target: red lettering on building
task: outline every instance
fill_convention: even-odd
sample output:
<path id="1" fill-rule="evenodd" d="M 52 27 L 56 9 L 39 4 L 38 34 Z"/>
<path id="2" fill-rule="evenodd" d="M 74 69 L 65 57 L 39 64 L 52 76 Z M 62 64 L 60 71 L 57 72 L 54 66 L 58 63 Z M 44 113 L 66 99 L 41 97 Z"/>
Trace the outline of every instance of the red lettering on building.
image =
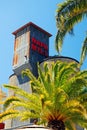
<path id="1" fill-rule="evenodd" d="M 32 50 L 36 51 L 37 49 L 36 45 L 32 44 L 31 47 Z"/>
<path id="2" fill-rule="evenodd" d="M 33 37 L 32 36 L 31 42 L 32 40 L 31 48 L 32 50 L 38 52 L 40 54 L 45 56 L 46 58 L 48 55 L 48 46 L 44 43 L 38 40 Z"/>
<path id="3" fill-rule="evenodd" d="M 34 38 L 32 38 L 32 43 L 36 43 L 37 40 Z"/>

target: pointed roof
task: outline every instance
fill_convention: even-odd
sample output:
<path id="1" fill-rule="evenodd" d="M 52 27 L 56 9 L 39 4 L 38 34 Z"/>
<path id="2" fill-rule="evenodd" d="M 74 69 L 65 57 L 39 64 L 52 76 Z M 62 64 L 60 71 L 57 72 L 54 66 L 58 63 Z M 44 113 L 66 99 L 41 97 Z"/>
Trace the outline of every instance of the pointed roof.
<path id="1" fill-rule="evenodd" d="M 50 37 L 53 35 L 49 33 L 40 27 L 35 24 L 31 22 L 28 23 L 18 29 L 11 34 L 15 35 L 26 27 L 31 26 L 35 27 L 36 28 L 44 33 Z"/>

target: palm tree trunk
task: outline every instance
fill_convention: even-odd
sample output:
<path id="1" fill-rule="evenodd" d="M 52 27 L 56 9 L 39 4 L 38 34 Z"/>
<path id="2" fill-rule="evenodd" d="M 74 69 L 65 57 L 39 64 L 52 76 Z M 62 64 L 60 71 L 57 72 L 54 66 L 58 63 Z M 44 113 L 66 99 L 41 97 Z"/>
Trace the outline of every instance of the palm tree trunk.
<path id="1" fill-rule="evenodd" d="M 52 129 L 50 130 L 65 130 L 65 125 L 63 121 L 59 120 L 52 120 L 48 122 L 48 127 Z"/>

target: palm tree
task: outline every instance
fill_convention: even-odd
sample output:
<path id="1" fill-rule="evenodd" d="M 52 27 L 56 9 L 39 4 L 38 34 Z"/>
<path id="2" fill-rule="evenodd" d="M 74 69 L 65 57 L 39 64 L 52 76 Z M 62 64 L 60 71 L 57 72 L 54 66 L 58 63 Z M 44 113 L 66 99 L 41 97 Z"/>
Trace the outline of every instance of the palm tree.
<path id="1" fill-rule="evenodd" d="M 73 27 L 78 23 L 82 21 L 87 15 L 87 0 L 65 0 L 64 2 L 58 5 L 57 13 L 56 18 L 56 22 L 58 30 L 56 37 L 55 44 L 56 42 L 55 46 L 56 44 L 56 49 L 60 54 L 60 52 L 62 48 L 63 41 L 65 36 L 68 32 L 71 33 L 73 32 Z M 84 46 L 86 44 L 82 45 L 85 47 L 82 47 L 84 50 L 83 49 L 81 53 L 83 53 L 81 56 L 81 65 L 82 63 L 85 58 L 87 54 L 87 46 Z M 87 39 L 87 35 L 85 39 L 84 41 L 86 41 Z"/>
<path id="2" fill-rule="evenodd" d="M 42 69 L 39 64 L 38 67 L 38 78 L 35 77 L 30 71 L 31 70 L 24 70 L 23 72 L 23 76 L 27 75 L 30 79 L 30 83 L 33 90 L 33 92 L 32 93 L 28 93 L 21 89 L 20 87 L 8 85 L 4 85 L 5 88 L 11 89 L 15 92 L 15 96 L 8 97 L 4 103 L 4 105 L 5 111 L 1 114 L 0 115 L 0 122 L 9 118 L 13 118 L 20 117 L 21 122 L 30 118 L 38 118 L 38 123 L 43 123 L 47 126 L 53 130 L 66 130 L 64 129 L 71 130 L 76 130 L 76 124 L 85 128 L 87 128 L 87 115 L 86 111 L 87 107 L 87 101 L 83 100 L 86 96 L 83 90 L 83 88 L 87 88 L 87 70 L 81 71 L 79 69 L 79 65 L 76 63 L 71 63 L 61 62 L 59 61 L 55 63 L 50 63 L 52 64 L 46 63 L 44 65 Z"/>

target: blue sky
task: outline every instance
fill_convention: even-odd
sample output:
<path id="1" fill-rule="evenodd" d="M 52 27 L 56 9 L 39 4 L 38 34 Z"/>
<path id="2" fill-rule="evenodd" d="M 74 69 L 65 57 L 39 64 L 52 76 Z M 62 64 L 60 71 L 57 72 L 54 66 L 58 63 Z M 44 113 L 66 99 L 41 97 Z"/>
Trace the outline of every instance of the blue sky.
<path id="1" fill-rule="evenodd" d="M 14 39 L 14 35 L 12 35 L 12 31 L 13 32 L 20 27 L 31 21 L 39 26 L 43 28 L 47 31 L 53 35 L 50 39 L 50 56 L 57 55 L 57 52 L 56 52 L 54 43 L 57 30 L 56 26 L 56 22 L 55 18 L 56 14 L 57 4 L 63 1 L 64 0 L 0 0 L 0 85 L 9 83 L 9 77 L 12 73 L 13 75 L 12 66 L 13 51 Z M 64 56 L 68 56 L 74 58 L 78 60 L 80 59 L 80 55 L 82 43 L 86 35 L 87 27 L 87 19 L 85 19 L 84 21 L 75 26 L 74 33 L 75 33 L 74 36 L 67 35 L 65 38 L 62 51 L 62 55 Z M 82 69 L 86 69 L 87 67 L 87 59 L 86 59 L 84 64 L 82 67 Z"/>

